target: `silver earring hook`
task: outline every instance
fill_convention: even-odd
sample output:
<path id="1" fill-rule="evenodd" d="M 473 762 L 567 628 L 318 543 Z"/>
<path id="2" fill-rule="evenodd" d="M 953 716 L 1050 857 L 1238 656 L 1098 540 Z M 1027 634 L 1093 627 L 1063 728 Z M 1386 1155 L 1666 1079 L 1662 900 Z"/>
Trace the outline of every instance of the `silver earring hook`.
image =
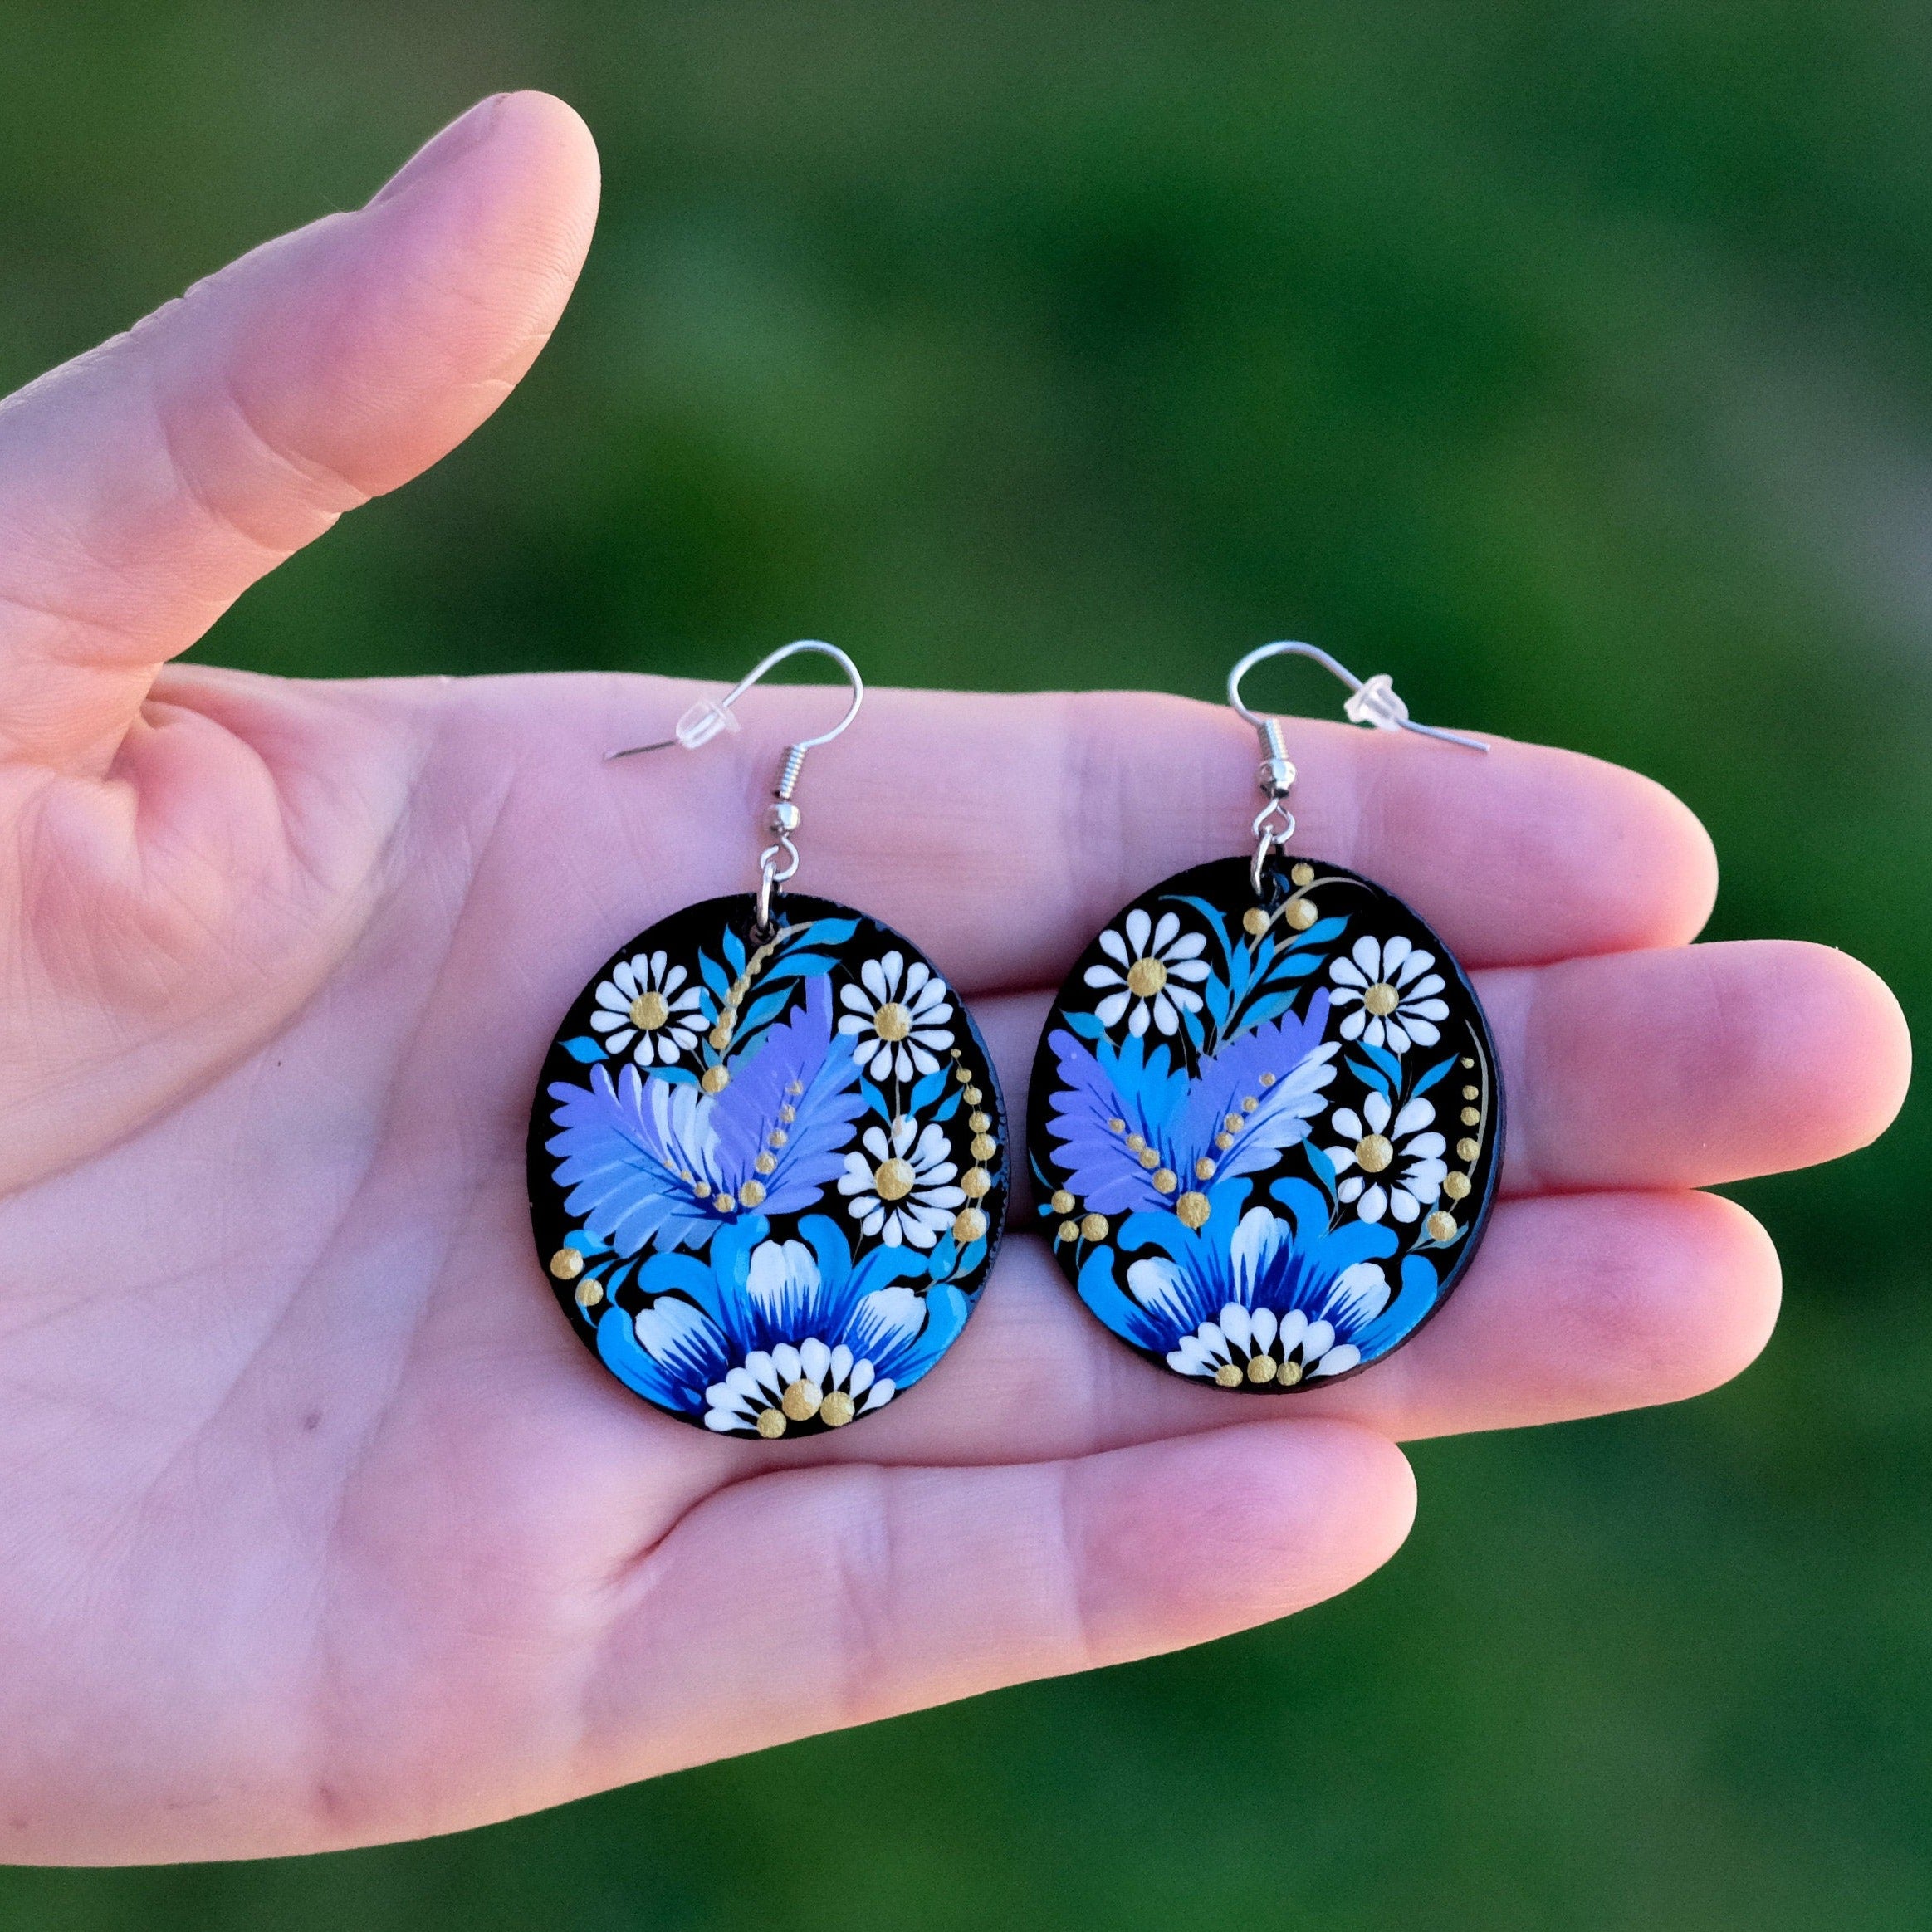
<path id="1" fill-rule="evenodd" d="M 1246 673 L 1260 663 L 1280 655 L 1299 655 L 1317 663 L 1350 688 L 1343 714 L 1352 721 L 1380 730 L 1405 730 L 1487 754 L 1490 746 L 1477 738 L 1413 721 L 1386 673 L 1361 681 L 1326 651 L 1301 641 L 1278 641 L 1259 647 L 1242 657 L 1228 673 L 1228 702 L 1260 736 L 1264 756 L 1257 770 L 1257 782 L 1267 801 L 1252 824 L 1257 844 L 1250 873 L 1256 898 L 1263 897 L 1264 869 L 1272 850 L 1286 846 L 1297 823 L 1286 802 L 1296 776 L 1296 768 L 1288 757 L 1279 718 L 1252 711 L 1241 698 L 1241 682 Z"/>
<path id="2" fill-rule="evenodd" d="M 761 934 L 771 930 L 770 904 L 774 888 L 794 877 L 801 861 L 791 834 L 798 829 L 803 816 L 792 795 L 807 753 L 837 738 L 855 720 L 864 699 L 864 683 L 854 663 L 843 650 L 821 640 L 803 639 L 783 646 L 761 660 L 720 699 L 699 699 L 680 717 L 671 738 L 605 754 L 606 761 L 677 746 L 694 751 L 724 731 L 741 728 L 732 707 L 777 665 L 796 654 L 809 652 L 829 657 L 842 669 L 850 686 L 850 700 L 844 716 L 826 731 L 793 742 L 786 750 L 774 789 L 766 824 L 775 839 L 760 855 L 761 883 L 757 899 L 757 929 Z"/>
<path id="3" fill-rule="evenodd" d="M 1382 730 L 1405 730 L 1486 754 L 1490 748 L 1486 742 L 1466 735 L 1416 722 L 1411 718 L 1406 705 L 1395 692 L 1390 677 L 1385 673 L 1362 681 L 1326 651 L 1301 641 L 1281 641 L 1264 644 L 1248 653 L 1230 671 L 1227 687 L 1229 703 L 1244 720 L 1264 732 L 1273 720 L 1250 709 L 1243 700 L 1240 688 L 1245 674 L 1260 663 L 1279 655 L 1299 655 L 1317 663 L 1348 687 L 1351 694 L 1344 704 L 1344 715 L 1350 721 Z"/>
<path id="4" fill-rule="evenodd" d="M 731 707 L 777 665 L 799 653 L 811 652 L 830 658 L 843 671 L 851 687 L 851 700 L 843 717 L 826 732 L 797 742 L 790 749 L 802 759 L 804 754 L 836 738 L 854 721 L 863 702 L 864 688 L 861 676 L 851 658 L 842 650 L 821 640 L 800 639 L 780 648 L 762 659 L 721 698 L 697 700 L 680 717 L 670 738 L 605 753 L 606 762 L 676 746 L 695 750 L 723 731 L 741 728 Z"/>

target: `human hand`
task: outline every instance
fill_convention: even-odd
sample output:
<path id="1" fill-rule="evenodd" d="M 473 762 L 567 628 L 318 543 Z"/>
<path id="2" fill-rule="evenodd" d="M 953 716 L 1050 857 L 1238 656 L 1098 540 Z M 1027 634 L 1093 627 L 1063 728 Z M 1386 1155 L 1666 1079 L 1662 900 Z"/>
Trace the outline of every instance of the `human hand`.
<path id="1" fill-rule="evenodd" d="M 0 409 L 0 1859 L 125 1861 L 301 1851 L 469 1826 L 687 1763 L 993 1687 L 1188 1644 L 1287 1612 L 1354 1582 L 1400 1543 L 1412 1499 L 1396 1437 L 1542 1421 L 1688 1396 L 1735 1372 L 1763 1343 L 1777 1302 L 1776 1258 L 1747 1215 L 1695 1187 L 1829 1157 L 1877 1133 L 1900 1102 L 1908 1046 L 1890 996 L 1842 955 L 1780 943 L 1688 947 L 1714 890 L 1709 846 L 1691 816 L 1649 782 L 1578 756 L 1501 743 L 1488 760 L 1321 724 L 1295 727 L 1303 845 L 1408 898 L 1478 973 L 1512 1098 L 1507 1197 L 1455 1300 L 1410 1348 L 1358 1380 L 1265 1407 L 1187 1387 L 1134 1359 L 1078 1308 L 1036 1239 L 1015 1234 L 961 1343 L 913 1396 L 852 1432 L 770 1445 L 720 1440 L 656 1415 L 610 1380 L 560 1319 L 531 1247 L 522 1146 L 536 1070 L 555 1020 L 614 945 L 685 902 L 749 884 L 756 812 L 777 747 L 834 695 L 761 690 L 741 705 L 748 730 L 699 753 L 605 767 L 602 751 L 660 733 L 691 694 L 663 681 L 608 676 L 306 684 L 168 664 L 250 583 L 352 506 L 423 469 L 486 418 L 531 362 L 565 303 L 593 226 L 597 166 L 582 125 L 551 100 L 495 100 L 448 130 L 372 203 L 264 247 Z M 1251 809 L 1250 735 L 1223 712 L 1154 697 L 976 697 L 883 692 L 809 775 L 805 888 L 902 927 L 970 999 L 1002 1062 L 1013 1118 L 1049 991 L 1088 937 L 1134 892 L 1186 864 L 1241 849 Z"/>

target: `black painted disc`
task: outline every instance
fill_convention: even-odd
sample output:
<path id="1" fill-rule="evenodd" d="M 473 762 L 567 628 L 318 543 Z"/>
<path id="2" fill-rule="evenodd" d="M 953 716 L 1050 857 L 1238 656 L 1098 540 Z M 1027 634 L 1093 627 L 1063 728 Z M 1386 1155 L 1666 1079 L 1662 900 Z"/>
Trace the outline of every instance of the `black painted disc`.
<path id="1" fill-rule="evenodd" d="M 852 908 L 795 894 L 774 900 L 774 932 L 758 934 L 754 898 L 744 894 L 689 906 L 640 934 L 606 961 L 570 1009 L 546 1058 L 530 1126 L 528 1185 L 537 1251 L 572 1326 L 618 1380 L 667 1412 L 719 1433 L 773 1437 L 838 1427 L 880 1409 L 925 1374 L 963 1328 L 1001 1235 L 1009 1173 L 1005 1116 L 988 1053 L 961 1000 L 907 939 Z"/>
<path id="2" fill-rule="evenodd" d="M 1255 1393 L 1320 1385 L 1365 1368 L 1403 1343 L 1442 1305 L 1475 1253 L 1493 1202 L 1503 1152 L 1504 1100 L 1487 1021 L 1466 976 L 1434 932 L 1401 900 L 1345 868 L 1301 858 L 1272 861 L 1258 902 L 1246 859 L 1220 860 L 1171 877 L 1122 910 L 1084 953 L 1060 990 L 1042 1037 L 1033 1073 L 1029 1142 L 1040 1221 L 1063 1270 L 1094 1315 L 1142 1354 L 1183 1376 Z"/>

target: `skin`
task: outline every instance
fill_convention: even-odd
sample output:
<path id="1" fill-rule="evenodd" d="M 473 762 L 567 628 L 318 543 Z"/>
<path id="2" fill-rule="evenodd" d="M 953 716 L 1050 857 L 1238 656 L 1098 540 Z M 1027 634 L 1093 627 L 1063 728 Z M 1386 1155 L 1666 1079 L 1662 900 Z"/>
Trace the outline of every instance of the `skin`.
<path id="1" fill-rule="evenodd" d="M 1898 1008 L 1874 976 L 1837 952 L 1780 942 L 1691 947 L 1715 889 L 1711 847 L 1690 813 L 1646 780 L 1569 753 L 1499 742 L 1490 758 L 1329 724 L 1293 725 L 1303 848 L 1372 874 L 1418 907 L 1480 979 L 1513 1098 L 1508 1198 L 1456 1299 L 1414 1345 L 1359 1380 L 1279 1404 L 1228 1399 L 1144 1366 L 1083 1314 L 1033 1236 L 1012 1236 L 966 1336 L 914 1396 L 850 1432 L 790 1445 L 721 1441 L 653 1414 L 604 1373 L 560 1321 L 530 1245 L 521 1166 L 528 1104 L 550 1028 L 591 970 L 625 937 L 692 899 L 749 884 L 758 809 L 779 751 L 834 694 L 754 693 L 740 736 L 608 767 L 604 750 L 663 734 L 692 687 L 617 675 L 307 684 L 169 664 L 248 584 L 354 506 L 418 474 L 487 418 L 532 361 L 564 306 L 592 233 L 598 167 L 586 130 L 555 100 L 489 100 L 436 139 L 370 205 L 272 242 L 0 407 L 0 1860 L 115 1862 L 291 1853 L 469 1827 L 682 1765 L 1031 1678 L 1170 1650 L 1280 1616 L 1352 1585 L 1400 1545 L 1414 1504 L 1399 1437 L 1545 1421 L 1689 1396 L 1739 1372 L 1766 1340 L 1779 1294 L 1774 1251 L 1748 1215 L 1697 1187 L 1829 1158 L 1871 1139 L 1900 1103 L 1910 1050 Z M 1090 934 L 1128 898 L 1180 866 L 1245 849 L 1255 743 L 1229 713 L 1152 695 L 970 697 L 885 691 L 805 777 L 803 888 L 867 907 L 925 947 L 984 1020 L 1015 1117 L 1048 994 Z"/>

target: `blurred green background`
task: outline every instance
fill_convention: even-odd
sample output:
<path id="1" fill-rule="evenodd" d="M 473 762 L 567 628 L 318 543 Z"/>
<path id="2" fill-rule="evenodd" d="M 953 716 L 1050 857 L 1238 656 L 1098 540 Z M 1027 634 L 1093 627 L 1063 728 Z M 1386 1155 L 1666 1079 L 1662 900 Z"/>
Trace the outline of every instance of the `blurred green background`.
<path id="1" fill-rule="evenodd" d="M 551 349 L 505 411 L 433 476 L 359 515 L 243 601 L 208 647 L 218 659 L 307 674 L 603 665 L 733 675 L 758 649 L 801 633 L 842 640 L 883 680 L 1011 687 L 1145 682 L 1211 697 L 1235 649 L 1285 633 L 1394 676 L 1421 717 L 1555 741 L 1631 763 L 1676 788 L 1712 826 L 1725 868 L 1717 934 L 1802 936 L 1856 951 L 1932 1014 L 1932 26 L 1915 6 L 1761 0 L 893 6 L 799 4 L 70 5 L 8 0 L 0 17 L 0 389 L 88 345 L 259 238 L 364 197 L 443 118 L 498 86 L 547 86 L 585 112 L 605 157 L 606 211 L 581 290 Z M 1418 1450 L 1424 1512 L 1403 1554 L 1345 1601 L 1206 1650 L 783 1749 L 452 1841 L 272 1866 L 114 1873 L 0 1872 L 6 1932 L 242 1929 L 1029 1928 L 1923 1928 L 1932 1920 L 1932 1354 L 1923 1250 L 1932 1111 L 1922 1100 L 1878 1148 L 1822 1171 L 1743 1189 L 1787 1257 L 1789 1312 L 1766 1359 L 1736 1387 L 1682 1410 Z"/>

